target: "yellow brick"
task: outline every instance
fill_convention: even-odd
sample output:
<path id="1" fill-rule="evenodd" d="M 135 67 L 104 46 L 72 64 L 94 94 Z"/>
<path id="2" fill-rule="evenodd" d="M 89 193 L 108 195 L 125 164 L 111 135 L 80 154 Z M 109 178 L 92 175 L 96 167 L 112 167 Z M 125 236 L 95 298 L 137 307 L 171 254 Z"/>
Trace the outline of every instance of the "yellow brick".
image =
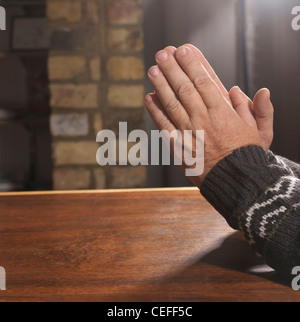
<path id="1" fill-rule="evenodd" d="M 69 22 L 77 22 L 81 20 L 82 16 L 82 10 L 80 1 L 76 0 L 48 0 L 47 3 L 47 15 L 49 20 L 52 21 L 63 19 L 64 19 Z"/>
<path id="2" fill-rule="evenodd" d="M 114 81 L 125 80 L 142 80 L 144 77 L 145 72 L 144 71 L 144 64 L 142 60 L 136 57 L 113 57 L 108 60 L 107 65 L 107 71 L 109 79 Z"/>
<path id="3" fill-rule="evenodd" d="M 81 74 L 85 71 L 86 67 L 86 59 L 82 57 L 78 56 L 51 56 L 53 57 L 49 57 L 48 63 L 49 77 L 50 80 L 63 80 L 72 79 L 77 76 Z"/>
<path id="4" fill-rule="evenodd" d="M 108 101 L 109 105 L 113 107 L 126 108 L 138 108 L 143 106 L 144 104 L 144 86 L 142 85 L 113 85 L 109 87 L 108 92 Z"/>
<path id="5" fill-rule="evenodd" d="M 76 85 L 70 84 L 51 84 L 50 87 L 51 99 L 50 103 L 52 107 L 71 108 L 96 108 L 98 105 L 98 89 L 97 85 L 93 84 Z"/>
<path id="6" fill-rule="evenodd" d="M 99 146 L 96 142 L 88 141 L 81 141 L 75 142 L 55 142 L 53 145 L 54 164 L 57 166 L 62 165 L 97 165 L 96 156 L 97 151 Z"/>
<path id="7" fill-rule="evenodd" d="M 123 0 L 121 1 L 111 1 L 108 5 L 108 23 L 118 25 L 123 24 L 137 24 L 142 22 L 143 20 L 143 12 L 142 8 L 141 3 L 140 1 Z"/>
<path id="8" fill-rule="evenodd" d="M 110 50 L 114 52 L 138 51 L 142 51 L 144 48 L 143 33 L 142 28 L 127 29 L 123 28 L 120 28 L 116 29 L 112 29 L 108 30 L 107 39 L 107 45 Z"/>

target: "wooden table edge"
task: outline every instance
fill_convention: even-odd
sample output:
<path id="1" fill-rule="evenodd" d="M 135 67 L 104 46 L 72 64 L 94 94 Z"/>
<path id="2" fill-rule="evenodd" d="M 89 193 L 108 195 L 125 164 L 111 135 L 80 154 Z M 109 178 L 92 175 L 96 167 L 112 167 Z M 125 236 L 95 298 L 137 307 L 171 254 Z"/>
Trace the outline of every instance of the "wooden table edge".
<path id="1" fill-rule="evenodd" d="M 20 196 L 51 195 L 74 194 L 102 194 L 125 193 L 134 193 L 157 192 L 180 192 L 191 191 L 195 192 L 200 190 L 196 187 L 181 187 L 179 188 L 150 188 L 128 189 L 113 189 L 91 190 L 80 190 L 72 191 L 74 190 L 54 191 L 37 191 L 31 192 L 33 191 L 15 192 L 4 192 L 0 193 L 0 197 L 15 196 Z"/>

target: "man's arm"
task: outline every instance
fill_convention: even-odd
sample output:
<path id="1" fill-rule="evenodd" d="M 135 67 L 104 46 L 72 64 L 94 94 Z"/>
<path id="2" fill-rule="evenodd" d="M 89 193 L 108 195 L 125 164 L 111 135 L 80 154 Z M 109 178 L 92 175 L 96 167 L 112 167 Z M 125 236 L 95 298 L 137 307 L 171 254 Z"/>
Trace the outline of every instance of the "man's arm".
<path id="1" fill-rule="evenodd" d="M 290 277 L 292 268 L 300 265 L 300 181 L 283 162 L 278 162 L 277 158 L 270 152 L 268 157 L 260 147 L 252 146 L 237 150 L 218 163 L 207 176 L 201 188 L 201 193 L 224 217 L 232 228 L 242 231 L 249 243 L 254 248 L 258 255 L 263 256 L 267 264 L 286 277 Z"/>

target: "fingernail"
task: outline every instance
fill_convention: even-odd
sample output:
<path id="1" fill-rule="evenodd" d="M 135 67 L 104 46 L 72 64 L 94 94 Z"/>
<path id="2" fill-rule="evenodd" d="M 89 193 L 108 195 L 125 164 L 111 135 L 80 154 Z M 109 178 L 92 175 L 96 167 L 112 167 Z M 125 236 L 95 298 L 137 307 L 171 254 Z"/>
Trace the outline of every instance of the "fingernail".
<path id="1" fill-rule="evenodd" d="M 151 95 L 147 95 L 145 99 L 146 103 L 152 103 L 153 100 Z"/>
<path id="2" fill-rule="evenodd" d="M 168 57 L 168 54 L 165 52 L 160 52 L 156 57 L 157 61 L 162 62 L 166 61 Z"/>
<path id="3" fill-rule="evenodd" d="M 149 71 L 150 76 L 154 77 L 158 76 L 159 72 L 159 68 L 157 66 L 153 66 L 155 67 L 152 67 Z"/>
<path id="4" fill-rule="evenodd" d="M 182 57 L 186 55 L 187 53 L 187 49 L 183 47 L 183 48 L 178 49 L 177 51 L 177 55 Z"/>

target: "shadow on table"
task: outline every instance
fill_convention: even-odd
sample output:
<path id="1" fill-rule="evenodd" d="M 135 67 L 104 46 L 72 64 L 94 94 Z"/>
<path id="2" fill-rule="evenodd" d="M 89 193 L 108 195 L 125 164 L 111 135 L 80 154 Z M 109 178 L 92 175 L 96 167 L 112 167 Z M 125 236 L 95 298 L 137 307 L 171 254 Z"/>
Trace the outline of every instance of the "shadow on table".
<path id="1" fill-rule="evenodd" d="M 286 282 L 259 258 L 248 244 L 241 233 L 234 233 L 225 239 L 219 248 L 213 250 L 206 254 L 194 259 L 194 262 L 174 273 L 154 281 L 148 281 L 149 285 L 140 287 L 136 294 L 141 299 L 148 301 L 238 301 L 279 300 L 283 297 L 285 292 L 290 292 L 291 288 Z"/>
<path id="2" fill-rule="evenodd" d="M 250 246 L 245 239 L 242 233 L 237 232 L 227 237 L 224 241 L 220 247 L 210 252 L 203 257 L 199 259 L 198 263 L 194 263 L 197 265 L 202 262 L 215 266 L 259 277 L 275 282 L 285 285 L 287 285 L 287 282 L 283 280 L 281 276 L 276 273 L 273 269 L 266 265 L 262 258 L 258 257 Z"/>

